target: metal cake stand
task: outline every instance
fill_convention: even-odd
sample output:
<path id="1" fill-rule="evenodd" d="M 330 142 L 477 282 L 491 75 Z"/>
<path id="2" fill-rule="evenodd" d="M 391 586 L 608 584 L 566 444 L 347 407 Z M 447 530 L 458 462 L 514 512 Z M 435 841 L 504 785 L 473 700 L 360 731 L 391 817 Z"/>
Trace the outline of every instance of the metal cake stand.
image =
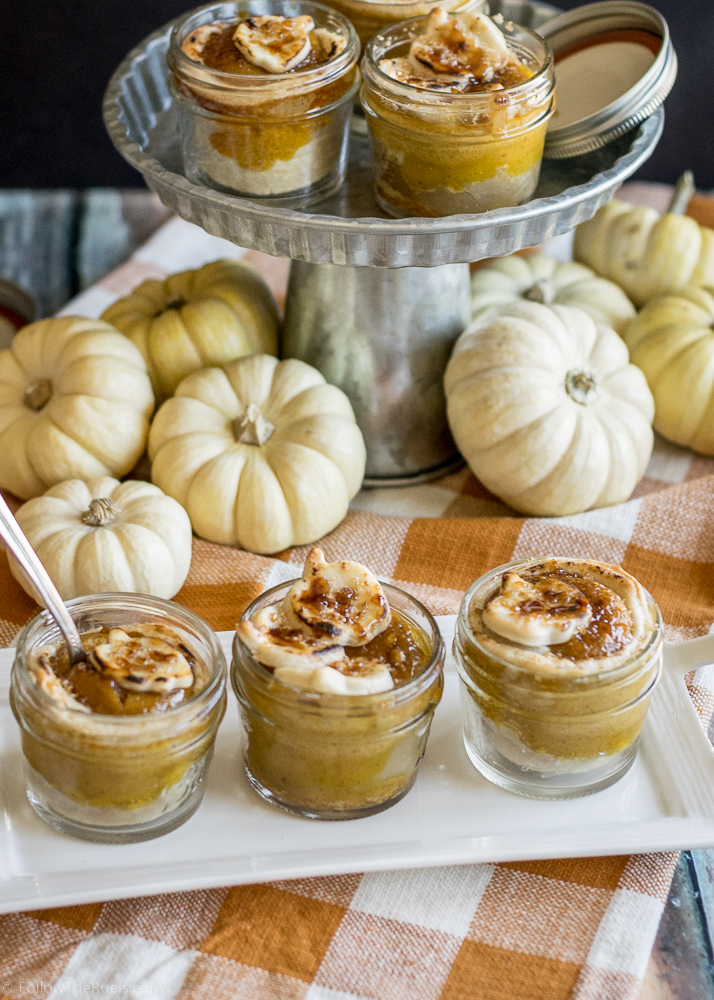
<path id="1" fill-rule="evenodd" d="M 593 215 L 653 152 L 663 130 L 662 108 L 639 127 L 595 152 L 565 160 L 545 160 L 535 197 L 526 204 L 475 215 L 457 215 L 436 219 L 387 217 L 374 201 L 368 140 L 362 134 L 352 133 L 346 182 L 336 195 L 305 211 L 275 208 L 197 185 L 185 179 L 175 111 L 167 84 L 166 54 L 172 23 L 155 32 L 128 54 L 111 79 L 104 100 L 105 124 L 118 151 L 142 173 L 149 187 L 181 217 L 240 246 L 292 258 L 282 345 L 282 356 L 297 357 L 317 367 L 330 382 L 341 387 L 350 398 L 367 445 L 366 485 L 400 485 L 433 479 L 461 462 L 447 426 L 442 379 L 452 344 L 469 320 L 469 262 L 511 253 L 570 230 Z M 525 0 L 492 1 L 491 12 L 536 29 L 556 12 L 555 8 Z"/>

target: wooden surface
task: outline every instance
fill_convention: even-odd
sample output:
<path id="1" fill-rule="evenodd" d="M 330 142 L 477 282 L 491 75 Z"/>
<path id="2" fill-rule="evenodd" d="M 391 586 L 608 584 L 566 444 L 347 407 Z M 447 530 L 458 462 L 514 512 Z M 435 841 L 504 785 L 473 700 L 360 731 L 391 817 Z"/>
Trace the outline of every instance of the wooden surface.
<path id="1" fill-rule="evenodd" d="M 20 284 L 36 299 L 39 317 L 52 314 L 74 295 L 120 264 L 170 216 L 168 212 L 151 193 L 139 190 L 92 189 L 85 191 L 0 191 L 0 274 Z M 714 1000 L 714 850 L 685 852 L 681 855 L 639 1000 Z"/>

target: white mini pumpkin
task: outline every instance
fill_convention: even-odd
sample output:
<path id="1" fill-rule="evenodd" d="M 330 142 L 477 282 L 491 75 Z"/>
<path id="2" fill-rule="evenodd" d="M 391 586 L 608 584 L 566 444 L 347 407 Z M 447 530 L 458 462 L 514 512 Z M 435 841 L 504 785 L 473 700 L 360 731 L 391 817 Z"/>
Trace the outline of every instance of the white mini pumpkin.
<path id="1" fill-rule="evenodd" d="M 670 295 L 651 300 L 627 328 L 624 335 L 633 362 L 643 370 L 655 400 L 654 428 L 668 439 L 707 455 L 714 455 L 714 291 L 689 286 L 678 290 Z"/>
<path id="2" fill-rule="evenodd" d="M 277 353 L 278 309 L 269 288 L 257 271 L 241 260 L 218 260 L 197 269 L 174 274 L 164 281 L 150 279 L 139 285 L 132 293 L 116 302 L 105 311 L 102 318 L 113 325 L 132 340 L 144 357 L 158 400 L 172 395 L 180 381 L 190 373 L 203 367 L 221 364 L 234 358 L 258 352 Z"/>
<path id="3" fill-rule="evenodd" d="M 651 423 L 655 406 L 641 370 L 629 363 L 626 345 L 612 329 L 598 325 L 577 307 L 543 305 L 524 301 L 503 308 L 495 318 L 489 313 L 466 330 L 457 341 L 445 377 L 449 422 L 455 441 L 476 476 L 489 489 L 517 510 L 528 514 L 554 516 L 570 514 L 626 500 L 642 476 L 653 447 Z"/>
<path id="4" fill-rule="evenodd" d="M 472 319 L 476 319 L 490 308 L 505 305 L 523 299 L 544 304 L 572 305 L 583 309 L 598 323 L 609 325 L 619 333 L 635 314 L 634 307 L 620 287 L 610 281 L 599 277 L 589 268 L 573 262 L 562 263 L 546 255 L 537 253 L 523 257 L 515 255 L 494 259 L 476 270 L 471 278 Z"/>
<path id="5" fill-rule="evenodd" d="M 150 431 L 149 452 L 152 463 L 152 480 L 187 509 L 195 532 L 210 541 L 239 546 L 258 553 L 274 553 L 290 546 L 311 543 L 333 529 L 342 520 L 363 479 L 366 457 L 364 442 L 347 397 L 312 367 L 295 359 L 280 361 L 270 355 L 255 355 L 192 374 L 178 386 L 175 396 L 160 407 Z"/>
<path id="6" fill-rule="evenodd" d="M 615 199 L 600 209 L 592 219 L 580 225 L 576 230 L 573 250 L 575 258 L 621 286 L 636 306 L 640 307 L 651 298 L 683 285 L 714 286 L 714 230 L 699 225 L 694 219 L 684 215 L 668 213 L 662 216 L 652 207 L 636 207 Z"/>
<path id="7" fill-rule="evenodd" d="M 155 399 L 143 359 L 135 346 L 106 322 L 73 316 L 41 320 L 19 330 L 10 347 L 0 353 L 0 486 L 24 500 L 42 494 L 49 486 L 67 479 L 126 475 L 134 466 L 144 450 Z"/>
<path id="8" fill-rule="evenodd" d="M 150 483 L 130 480 L 123 483 L 107 476 L 85 481 L 74 479 L 55 485 L 42 496 L 29 501 L 18 510 L 16 517 L 64 600 L 95 593 L 118 592 L 137 592 L 168 599 L 178 591 L 186 578 L 191 561 L 192 535 L 189 518 L 181 506 Z M 33 594 L 31 586 L 12 557 L 10 563 L 12 572 L 28 593 Z"/>

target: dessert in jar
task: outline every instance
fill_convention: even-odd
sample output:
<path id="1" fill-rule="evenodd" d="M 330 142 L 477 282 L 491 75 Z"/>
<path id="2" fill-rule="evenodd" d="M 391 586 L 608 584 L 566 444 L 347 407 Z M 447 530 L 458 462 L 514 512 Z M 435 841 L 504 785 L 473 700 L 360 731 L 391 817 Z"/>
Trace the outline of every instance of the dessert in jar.
<path id="1" fill-rule="evenodd" d="M 633 763 L 650 698 L 662 671 L 663 624 L 655 601 L 635 578 L 620 568 L 590 560 L 550 557 L 545 559 L 521 561 L 493 569 L 474 583 L 464 596 L 457 622 L 454 654 L 461 682 L 464 741 L 470 760 L 487 778 L 505 788 L 530 797 L 555 799 L 573 797 L 600 790 L 618 780 Z"/>
<path id="2" fill-rule="evenodd" d="M 357 62 L 361 45 L 352 26 L 342 15 L 319 4 L 279 0 L 214 4 L 193 12 L 173 30 L 168 55 L 173 96 L 178 108 L 186 177 L 194 182 L 282 207 L 300 207 L 329 196 L 341 185 L 345 170 L 349 119 L 358 81 Z"/>
<path id="3" fill-rule="evenodd" d="M 439 6 L 450 12 L 466 10 L 480 10 L 486 5 L 484 0 L 412 0 L 329 0 L 329 6 L 337 10 L 350 20 L 354 26 L 364 47 L 376 33 L 403 20 L 415 17 L 428 15 L 432 8 Z"/>
<path id="4" fill-rule="evenodd" d="M 521 203 L 531 197 L 538 183 L 547 123 L 553 111 L 554 85 L 552 58 L 548 45 L 534 32 L 498 18 L 499 23 L 476 10 L 450 14 L 439 6 L 425 18 L 412 19 L 377 34 L 368 45 L 363 63 L 362 103 L 368 123 L 373 153 L 376 199 L 389 215 L 437 217 L 463 213 L 476 213 Z"/>
<path id="5" fill-rule="evenodd" d="M 382 811 L 400 800 L 411 789 L 425 748 L 433 713 L 442 693 L 444 648 L 436 623 L 425 607 L 400 589 L 379 582 L 365 566 L 347 561 L 327 563 L 320 548 L 310 550 L 301 579 L 270 589 L 250 605 L 237 627 L 231 678 L 237 696 L 246 736 L 244 761 L 250 783 L 265 799 L 289 811 L 315 819 L 353 819 Z"/>
<path id="6" fill-rule="evenodd" d="M 215 635 L 203 620 L 175 603 L 138 594 L 100 594 L 66 602 L 82 637 L 87 660 L 71 665 L 66 646 L 54 621 L 45 613 L 38 615 L 20 633 L 11 681 L 11 705 L 20 727 L 28 798 L 38 814 L 55 828 L 86 840 L 119 843 L 141 841 L 164 834 L 185 822 L 201 804 L 204 777 L 211 759 L 216 732 L 225 710 L 226 664 Z"/>

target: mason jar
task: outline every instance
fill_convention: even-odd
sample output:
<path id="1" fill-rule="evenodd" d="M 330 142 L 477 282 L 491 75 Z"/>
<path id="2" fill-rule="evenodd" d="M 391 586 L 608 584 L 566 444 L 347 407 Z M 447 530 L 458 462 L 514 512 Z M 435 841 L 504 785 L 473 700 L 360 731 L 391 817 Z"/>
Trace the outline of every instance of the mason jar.
<path id="1" fill-rule="evenodd" d="M 343 182 L 346 163 L 349 120 L 358 85 L 357 61 L 361 47 L 353 26 L 342 15 L 318 3 L 296 0 L 237 0 L 233 2 L 211 4 L 191 13 L 173 29 L 167 58 L 172 77 L 168 82 L 178 111 L 185 172 L 190 181 L 280 207 L 303 207 L 333 194 Z M 211 68 L 190 58 L 180 45 L 195 28 L 208 23 L 239 21 L 250 15 L 312 16 L 316 27 L 328 29 L 346 40 L 345 48 L 337 57 L 318 65 L 283 73 L 239 73 Z"/>
<path id="2" fill-rule="evenodd" d="M 633 765 L 650 700 L 662 672 L 663 626 L 659 609 L 651 596 L 643 589 L 652 626 L 648 637 L 629 658 L 610 669 L 590 673 L 569 669 L 565 659 L 561 670 L 549 672 L 519 666 L 496 655 L 482 643 L 469 618 L 472 607 L 482 608 L 498 589 L 504 571 L 526 571 L 536 560 L 517 561 L 491 570 L 475 582 L 464 595 L 457 620 L 453 651 L 460 680 L 464 747 L 472 763 L 487 779 L 506 789 L 531 798 L 566 799 L 596 792 L 616 782 Z"/>
<path id="3" fill-rule="evenodd" d="M 433 714 L 443 691 L 444 646 L 434 618 L 420 602 L 394 586 L 381 583 L 390 605 L 418 632 L 426 650 L 426 661 L 419 675 L 400 686 L 374 695 L 339 695 L 306 691 L 279 680 L 255 659 L 237 634 L 234 643 L 231 675 L 245 732 L 244 764 L 250 784 L 266 800 L 290 812 L 310 818 L 331 820 L 360 818 L 385 810 L 402 799 L 413 785 L 426 745 Z M 258 610 L 282 601 L 295 580 L 267 590 L 247 608 L 242 619 L 250 619 Z"/>
<path id="4" fill-rule="evenodd" d="M 392 25 L 407 19 L 428 15 L 431 9 L 438 6 L 449 12 L 474 11 L 483 9 L 486 5 L 486 0 L 330 0 L 328 5 L 348 18 L 355 28 L 363 46 L 367 44 L 375 34 Z"/>
<path id="5" fill-rule="evenodd" d="M 41 689 L 28 670 L 28 660 L 42 648 L 64 642 L 56 624 L 45 611 L 37 616 L 19 633 L 11 680 L 11 705 L 21 731 L 24 770 L 28 799 L 40 817 L 56 829 L 85 840 L 108 843 L 131 843 L 154 838 L 179 827 L 198 809 L 203 796 L 204 780 L 212 755 L 217 730 L 226 708 L 226 662 L 212 629 L 191 611 L 173 602 L 138 594 L 109 593 L 72 599 L 66 603 L 80 633 L 146 624 L 166 626 L 175 632 L 206 669 L 206 685 L 188 701 L 155 714 L 127 715 L 87 713 L 58 703 Z"/>
<path id="6" fill-rule="evenodd" d="M 362 66 L 363 80 L 361 99 L 371 139 L 376 200 L 388 214 L 399 217 L 419 216 L 440 217 L 455 214 L 472 214 L 523 203 L 532 196 L 538 184 L 547 124 L 554 110 L 554 86 L 553 58 L 547 43 L 531 30 L 508 22 L 499 25 L 509 47 L 533 73 L 525 82 L 502 90 L 454 93 L 432 90 L 395 80 L 378 68 L 381 60 L 404 55 L 415 38 L 425 32 L 426 18 L 416 18 L 379 32 L 368 44 Z"/>

